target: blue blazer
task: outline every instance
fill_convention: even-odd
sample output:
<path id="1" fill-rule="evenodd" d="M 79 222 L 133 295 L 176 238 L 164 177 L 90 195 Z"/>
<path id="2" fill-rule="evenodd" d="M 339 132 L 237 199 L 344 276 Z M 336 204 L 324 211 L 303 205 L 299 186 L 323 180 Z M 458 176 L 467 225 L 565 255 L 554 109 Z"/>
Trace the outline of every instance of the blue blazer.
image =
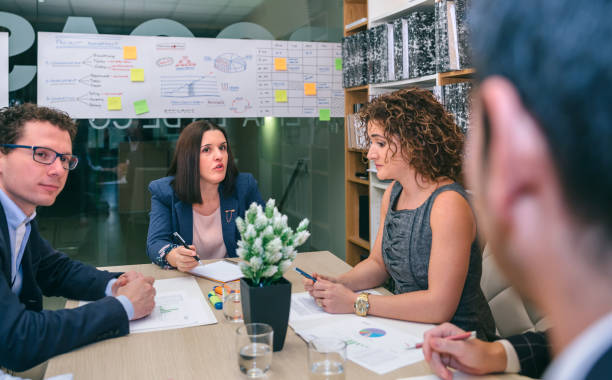
<path id="1" fill-rule="evenodd" d="M 105 291 L 108 281 L 120 274 L 100 271 L 92 267 L 70 259 L 66 255 L 55 250 L 40 235 L 35 221 L 31 221 L 31 233 L 22 258 L 23 283 L 19 296 L 12 292 L 10 285 L 11 273 L 11 249 L 6 216 L 1 204 L 0 207 L 0 366 L 16 371 L 22 371 L 32 367 L 52 357 L 93 342 L 109 338 L 129 334 L 129 328 L 127 315 L 119 301 L 113 297 L 105 297 Z M 42 294 L 49 296 L 61 296 L 73 299 L 96 301 L 79 308 L 54 311 L 42 310 Z"/>
<path id="2" fill-rule="evenodd" d="M 151 206 L 150 219 L 147 240 L 147 254 L 154 263 L 161 265 L 160 257 L 161 251 L 171 243 L 177 243 L 170 240 L 171 233 L 178 232 L 188 244 L 193 244 L 193 214 L 192 205 L 180 201 L 172 188 L 171 183 L 174 177 L 170 176 L 150 182 L 149 189 L 151 196 Z M 244 217 L 246 211 L 252 202 L 263 205 L 263 201 L 258 189 L 256 180 L 250 173 L 240 173 L 236 179 L 235 190 L 231 196 L 224 196 L 223 191 L 223 185 L 219 185 L 221 223 L 224 243 L 229 257 L 236 257 L 237 242 L 240 237 L 235 222 L 237 216 Z"/>

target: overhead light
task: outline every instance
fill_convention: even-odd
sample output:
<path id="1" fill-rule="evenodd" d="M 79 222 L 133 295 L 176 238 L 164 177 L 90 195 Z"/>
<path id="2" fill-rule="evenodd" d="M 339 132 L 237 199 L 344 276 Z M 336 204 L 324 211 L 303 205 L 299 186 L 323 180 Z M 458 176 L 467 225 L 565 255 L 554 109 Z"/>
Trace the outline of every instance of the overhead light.
<path id="1" fill-rule="evenodd" d="M 39 3 L 43 3 L 46 1 L 44 0 L 38 0 Z"/>

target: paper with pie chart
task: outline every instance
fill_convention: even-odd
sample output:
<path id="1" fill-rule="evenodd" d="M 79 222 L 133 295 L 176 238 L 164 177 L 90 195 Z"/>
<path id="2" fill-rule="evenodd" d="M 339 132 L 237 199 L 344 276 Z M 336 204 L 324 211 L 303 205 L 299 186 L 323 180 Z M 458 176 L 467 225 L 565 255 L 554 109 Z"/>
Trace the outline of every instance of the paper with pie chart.
<path id="1" fill-rule="evenodd" d="M 384 374 L 424 359 L 422 350 L 407 349 L 407 345 L 417 343 L 422 339 L 404 332 L 385 324 L 379 319 L 364 318 L 353 315 L 344 315 L 345 318 L 334 320 L 329 323 L 321 324 L 307 328 L 299 328 L 294 331 L 308 342 L 317 337 L 334 337 L 339 338 L 347 342 L 347 358 L 352 361 L 378 374 Z"/>

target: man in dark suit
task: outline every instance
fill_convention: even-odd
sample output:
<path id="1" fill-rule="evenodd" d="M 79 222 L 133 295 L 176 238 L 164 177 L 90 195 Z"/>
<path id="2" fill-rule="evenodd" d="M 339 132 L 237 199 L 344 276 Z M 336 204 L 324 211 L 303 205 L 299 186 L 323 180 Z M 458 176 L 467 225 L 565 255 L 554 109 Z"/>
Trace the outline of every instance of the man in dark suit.
<path id="1" fill-rule="evenodd" d="M 473 101 L 471 134 L 467 150 L 466 172 L 470 187 L 474 190 L 479 222 L 500 266 L 514 287 L 537 305 L 553 326 L 548 335 L 554 359 L 544 374 L 544 379 L 610 379 L 612 375 L 612 166 L 612 80 L 610 40 L 612 36 L 612 2 L 605 0 L 576 1 L 572 0 L 474 0 L 472 16 L 472 49 L 478 84 Z M 445 364 L 470 372 L 480 372 L 487 364 L 487 356 L 476 362 L 461 362 L 476 344 L 444 340 L 449 332 L 441 326 L 426 337 L 425 354 L 433 369 L 445 379 L 452 377 Z"/>
<path id="2" fill-rule="evenodd" d="M 64 187 L 70 169 L 75 168 L 79 160 L 72 154 L 72 139 L 76 132 L 76 124 L 65 114 L 48 108 L 26 104 L 0 110 L 0 343 L 0 366 L 13 371 L 22 371 L 57 355 L 96 341 L 129 334 L 128 321 L 148 315 L 154 307 L 154 295 L 153 280 L 135 272 L 111 273 L 82 264 L 53 249 L 40 235 L 35 221 L 36 207 L 40 205 L 50 206 Z M 96 301 L 76 309 L 53 311 L 42 310 L 42 294 L 49 296 L 62 296 L 74 299 Z"/>

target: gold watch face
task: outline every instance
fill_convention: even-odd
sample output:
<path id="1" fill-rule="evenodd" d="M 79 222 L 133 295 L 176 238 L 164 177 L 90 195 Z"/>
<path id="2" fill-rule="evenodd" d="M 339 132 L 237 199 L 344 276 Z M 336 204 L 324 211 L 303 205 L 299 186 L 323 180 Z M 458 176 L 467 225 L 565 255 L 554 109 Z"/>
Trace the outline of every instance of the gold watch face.
<path id="1" fill-rule="evenodd" d="M 355 311 L 357 315 L 362 316 L 366 316 L 369 309 L 368 295 L 360 294 L 355 302 Z"/>

